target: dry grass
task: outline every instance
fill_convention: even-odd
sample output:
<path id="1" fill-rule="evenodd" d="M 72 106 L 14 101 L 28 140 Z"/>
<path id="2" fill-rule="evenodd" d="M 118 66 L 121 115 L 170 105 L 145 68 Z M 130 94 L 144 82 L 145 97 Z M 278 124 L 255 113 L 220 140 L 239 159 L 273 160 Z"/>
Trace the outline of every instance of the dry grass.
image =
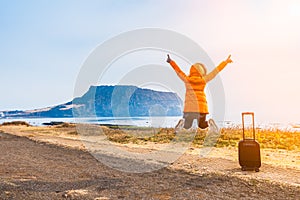
<path id="1" fill-rule="evenodd" d="M 15 126 L 28 126 L 26 127 L 32 126 L 30 124 L 24 121 L 14 121 L 10 122 L 5 122 L 0 125 L 5 126 L 12 126 L 10 125 Z"/>
<path id="2" fill-rule="evenodd" d="M 281 149 L 292 150 L 299 150 L 300 148 L 300 132 L 286 130 L 274 129 L 257 129 L 255 130 L 256 134 L 256 139 L 260 144 L 261 148 Z M 221 134 L 216 145 L 218 147 L 228 146 L 232 146 L 237 147 L 238 143 L 242 138 L 242 130 L 238 128 L 227 128 L 221 130 Z M 245 130 L 246 135 L 251 135 L 248 133 L 253 133 L 249 130 Z"/>
<path id="3" fill-rule="evenodd" d="M 99 127 L 99 130 L 105 134 L 110 141 L 121 143 L 125 143 L 144 144 L 149 142 L 158 143 L 166 143 L 175 142 L 179 140 L 182 142 L 188 142 L 193 141 L 192 145 L 195 147 L 201 147 L 208 136 L 207 131 L 202 130 L 198 130 L 195 136 L 186 132 L 179 135 L 175 133 L 173 128 L 164 128 L 156 129 L 150 128 L 128 127 L 116 126 L 112 127 Z M 272 129 L 256 129 L 256 139 L 260 144 L 261 148 L 263 148 L 293 150 L 300 150 L 300 132 L 286 130 Z M 35 135 L 36 133 L 48 135 L 78 135 L 75 124 L 65 123 L 60 125 L 52 126 L 36 127 L 34 126 L 24 127 L 28 124 L 21 122 L 13 122 L 2 124 L 2 126 L 16 126 L 23 125 L 20 131 Z M 216 140 L 218 141 L 213 145 L 216 147 L 237 147 L 239 142 L 242 138 L 242 129 L 238 127 L 234 127 L 230 128 L 222 128 L 219 136 Z M 251 134 L 251 130 L 246 130 L 247 135 Z M 95 132 L 93 128 L 91 132 Z"/>
<path id="4" fill-rule="evenodd" d="M 260 144 L 261 148 L 281 149 L 292 150 L 300 150 L 300 132 L 293 132 L 286 130 L 273 129 L 268 130 L 258 129 L 256 131 L 256 139 Z M 173 128 L 163 128 L 158 130 L 156 134 L 141 136 L 137 136 L 121 130 L 115 129 L 114 130 L 108 129 L 104 132 L 108 136 L 109 140 L 120 143 L 134 143 L 141 144 L 145 142 L 168 143 L 176 140 L 176 135 Z M 226 147 L 230 146 L 233 147 L 237 147 L 239 142 L 242 138 L 242 130 L 234 127 L 235 128 L 225 128 L 221 129 L 220 135 L 216 142 L 215 147 Z M 198 130 L 194 138 L 193 142 L 193 146 L 198 147 L 202 146 L 205 139 L 207 135 L 207 132 L 202 130 Z M 187 142 L 190 139 L 187 135 Z"/>
<path id="5" fill-rule="evenodd" d="M 48 135 L 59 135 L 63 134 L 72 135 L 78 135 L 78 133 L 76 130 L 76 124 L 67 123 L 63 123 L 63 124 L 51 126 L 33 126 L 27 127 L 21 130 L 21 132 L 29 133 L 33 135 L 36 133 Z"/>

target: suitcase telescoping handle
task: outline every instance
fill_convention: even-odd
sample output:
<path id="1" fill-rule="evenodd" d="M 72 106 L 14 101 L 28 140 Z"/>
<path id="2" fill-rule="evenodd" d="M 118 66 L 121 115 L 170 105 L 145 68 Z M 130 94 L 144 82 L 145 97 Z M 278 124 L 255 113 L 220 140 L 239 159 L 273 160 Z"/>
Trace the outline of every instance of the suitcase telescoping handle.
<path id="1" fill-rule="evenodd" d="M 252 112 L 244 112 L 242 113 L 242 117 L 243 131 L 243 139 L 245 139 L 245 128 L 244 119 L 245 115 L 251 115 L 252 117 L 252 122 L 253 128 L 252 126 L 253 130 L 253 138 L 255 141 L 255 132 L 254 117 L 254 113 Z"/>

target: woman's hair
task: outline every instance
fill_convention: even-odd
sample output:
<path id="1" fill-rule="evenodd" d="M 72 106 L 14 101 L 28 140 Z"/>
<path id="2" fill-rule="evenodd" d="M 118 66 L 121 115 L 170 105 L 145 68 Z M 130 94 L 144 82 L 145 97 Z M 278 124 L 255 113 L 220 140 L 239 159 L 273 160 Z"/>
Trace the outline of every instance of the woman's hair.
<path id="1" fill-rule="evenodd" d="M 193 65 L 198 72 L 203 76 L 205 76 L 207 74 L 207 70 L 204 64 L 200 63 L 197 63 L 193 64 Z"/>

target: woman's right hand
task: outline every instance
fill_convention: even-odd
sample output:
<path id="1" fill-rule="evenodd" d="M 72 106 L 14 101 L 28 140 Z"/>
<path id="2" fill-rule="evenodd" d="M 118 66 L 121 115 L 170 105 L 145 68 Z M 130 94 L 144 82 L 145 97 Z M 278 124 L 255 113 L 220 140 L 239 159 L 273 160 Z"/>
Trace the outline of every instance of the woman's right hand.
<path id="1" fill-rule="evenodd" d="M 166 61 L 166 62 L 170 63 L 172 61 L 168 53 L 167 56 L 168 57 Z"/>

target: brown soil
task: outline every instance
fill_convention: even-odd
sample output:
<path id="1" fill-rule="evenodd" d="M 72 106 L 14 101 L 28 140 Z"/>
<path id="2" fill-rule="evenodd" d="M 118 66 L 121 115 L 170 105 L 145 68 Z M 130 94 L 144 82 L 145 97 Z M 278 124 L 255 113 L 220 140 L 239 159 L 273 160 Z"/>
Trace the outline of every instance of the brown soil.
<path id="1" fill-rule="evenodd" d="M 0 199 L 111 199 L 300 199 L 300 172 L 298 163 L 299 157 L 298 152 L 288 152 L 269 150 L 263 151 L 263 164 L 260 172 L 256 173 L 251 171 L 242 172 L 236 160 L 236 148 L 219 148 L 213 149 L 212 153 L 205 157 L 199 157 L 197 148 L 191 149 L 170 166 L 153 172 L 145 173 L 127 173 L 118 171 L 108 167 L 98 161 L 85 150 L 83 145 L 76 135 L 70 136 L 35 133 L 26 133 L 19 128 L 9 127 L 2 127 L 0 135 Z M 142 146 L 126 144 L 125 148 L 155 148 L 156 143 Z M 277 156 L 284 162 L 284 155 L 293 161 L 287 165 L 273 162 Z"/>

